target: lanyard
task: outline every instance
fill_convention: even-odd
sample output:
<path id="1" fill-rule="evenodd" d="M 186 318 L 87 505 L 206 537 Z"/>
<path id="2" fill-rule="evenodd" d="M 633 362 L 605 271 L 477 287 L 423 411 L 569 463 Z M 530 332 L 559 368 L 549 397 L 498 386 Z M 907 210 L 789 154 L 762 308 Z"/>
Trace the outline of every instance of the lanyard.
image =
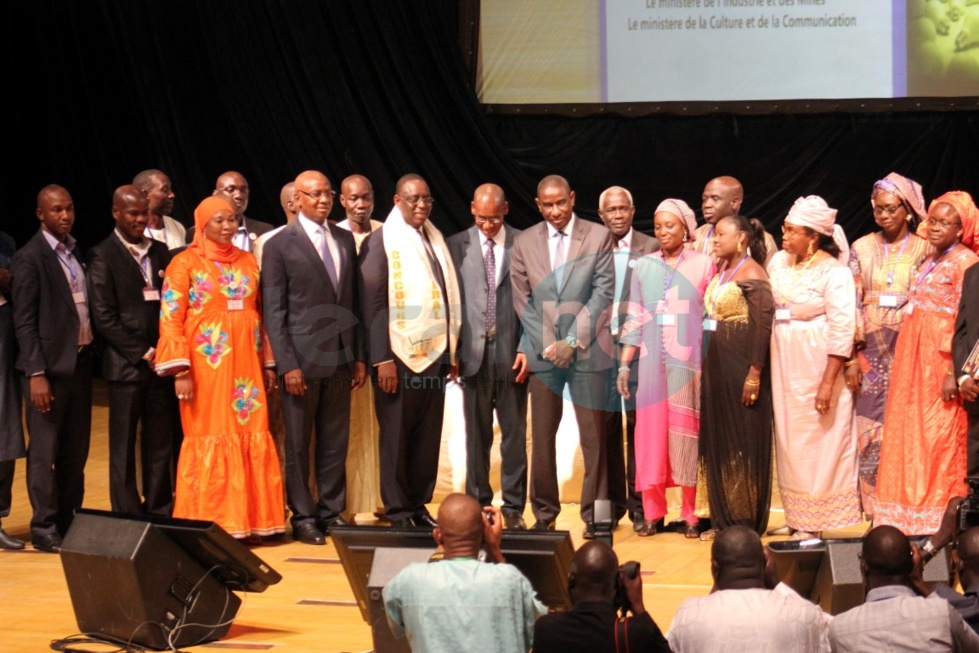
<path id="1" fill-rule="evenodd" d="M 949 252 L 955 247 L 957 243 L 953 243 L 952 245 L 938 256 L 933 256 L 926 270 L 920 275 L 914 288 L 915 292 L 917 292 L 918 288 L 934 269 L 940 261 L 942 261 Z"/>
<path id="2" fill-rule="evenodd" d="M 714 287 L 710 297 L 709 305 L 707 308 L 709 314 L 713 317 L 713 309 L 716 304 L 716 296 L 721 290 L 722 286 L 733 278 L 744 263 L 748 257 L 746 254 L 728 275 L 728 271 L 723 272 L 718 275 L 718 282 Z"/>
<path id="3" fill-rule="evenodd" d="M 896 259 L 893 263 L 890 261 L 889 250 L 889 245 L 885 237 L 882 235 L 884 242 L 885 265 L 889 267 L 887 274 L 887 286 L 890 287 L 893 283 L 896 265 L 901 258 L 910 236 L 910 230 L 905 237 Z"/>
<path id="4" fill-rule="evenodd" d="M 678 271 L 678 269 L 683 259 L 684 252 L 684 248 L 681 247 L 680 253 L 675 265 L 669 275 L 664 278 L 664 288 L 663 297 L 664 303 L 668 304 L 668 300 L 667 295 L 669 290 Z M 665 253 L 660 252 L 665 266 L 669 267 L 666 261 Z"/>
<path id="5" fill-rule="evenodd" d="M 69 272 L 71 279 L 71 287 L 73 291 L 78 291 L 78 271 L 74 262 L 74 258 L 71 252 L 64 247 L 65 257 L 63 257 L 58 249 L 54 250 L 57 256 L 59 261 Z"/>
<path id="6" fill-rule="evenodd" d="M 148 253 L 141 256 L 139 251 L 132 247 L 131 253 L 138 263 L 143 277 L 147 287 L 152 287 L 151 273 L 152 271 L 151 264 L 148 257 Z"/>
<path id="7" fill-rule="evenodd" d="M 705 237 L 705 241 L 703 247 L 702 253 L 709 255 L 708 249 L 711 247 L 710 239 L 712 235 L 714 228 L 714 224 L 710 224 Z"/>

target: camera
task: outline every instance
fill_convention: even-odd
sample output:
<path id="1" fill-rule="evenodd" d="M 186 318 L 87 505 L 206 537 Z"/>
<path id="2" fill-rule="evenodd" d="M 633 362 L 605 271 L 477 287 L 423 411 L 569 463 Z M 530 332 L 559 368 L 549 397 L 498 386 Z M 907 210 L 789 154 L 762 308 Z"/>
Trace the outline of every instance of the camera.
<path id="1" fill-rule="evenodd" d="M 969 487 L 969 493 L 962 502 L 959 509 L 958 520 L 958 526 L 959 532 L 963 532 L 975 526 L 979 526 L 979 477 L 975 476 L 970 476 L 965 479 Z"/>
<path id="2" fill-rule="evenodd" d="M 619 613 L 623 617 L 632 610 L 632 606 L 625 589 L 624 580 L 634 580 L 638 575 L 640 571 L 640 564 L 636 561 L 629 561 L 620 566 L 619 570 L 620 572 L 616 584 L 616 593 L 614 601 L 614 605 Z"/>

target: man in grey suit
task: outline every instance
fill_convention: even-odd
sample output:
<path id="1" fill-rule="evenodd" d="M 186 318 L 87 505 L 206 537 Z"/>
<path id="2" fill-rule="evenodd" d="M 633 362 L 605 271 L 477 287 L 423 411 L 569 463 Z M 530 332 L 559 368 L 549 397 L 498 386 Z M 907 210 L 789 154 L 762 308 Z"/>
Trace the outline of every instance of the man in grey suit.
<path id="1" fill-rule="evenodd" d="M 613 505 L 613 516 L 616 521 L 628 513 L 636 531 L 642 528 L 644 518 L 641 496 L 635 486 L 635 448 L 636 392 L 639 358 L 635 357 L 630 367 L 630 398 L 624 401 L 614 392 L 609 392 L 608 427 L 608 466 L 609 498 Z M 624 322 L 635 260 L 660 249 L 659 240 L 636 231 L 632 227 L 635 210 L 631 193 L 623 187 L 613 186 L 600 193 L 598 214 L 615 239 L 615 291 L 610 328 L 615 346 L 615 359 L 620 360 L 619 336 Z M 625 413 L 627 459 L 623 460 L 623 409 Z M 612 372 L 609 382 L 613 386 L 618 372 Z"/>
<path id="2" fill-rule="evenodd" d="M 532 374 L 530 381 L 532 416 L 532 466 L 530 495 L 536 530 L 551 530 L 561 509 L 555 455 L 556 434 L 563 412 L 563 393 L 566 386 L 574 403 L 584 464 L 580 514 L 586 525 L 584 535 L 586 539 L 595 537 L 594 500 L 607 498 L 606 438 L 608 394 L 608 370 L 613 366 L 611 334 L 609 329 L 611 304 L 615 285 L 612 234 L 603 226 L 582 220 L 574 214 L 575 195 L 565 178 L 551 174 L 538 183 L 536 203 L 545 220 L 521 233 L 515 240 L 512 255 L 511 276 L 514 292 L 514 305 L 524 327 L 520 350 L 526 354 Z"/>
<path id="3" fill-rule="evenodd" d="M 462 322 L 457 356 L 466 427 L 467 461 L 466 492 L 485 507 L 491 505 L 493 494 L 489 479 L 490 459 L 495 409 L 502 433 L 501 454 L 502 515 L 507 529 L 522 530 L 527 528 L 522 515 L 526 504 L 527 475 L 526 434 L 527 391 L 526 379 L 529 375 L 526 356 L 517 352 L 521 325 L 513 308 L 513 295 L 509 272 L 511 251 L 515 237 L 520 231 L 503 223 L 509 208 L 503 190 L 495 184 L 482 184 L 476 190 L 470 207 L 476 225 L 446 240 L 459 279 L 463 308 Z"/>
<path id="4" fill-rule="evenodd" d="M 301 208 L 298 218 L 263 245 L 263 310 L 266 329 L 275 355 L 286 435 L 285 456 L 286 484 L 294 539 L 307 544 L 322 545 L 331 527 L 346 524 L 341 515 L 346 510 L 346 487 L 345 464 L 349 437 L 351 389 L 363 386 L 367 376 L 360 343 L 360 327 L 356 312 L 358 287 L 355 243 L 350 233 L 327 222 L 335 194 L 328 179 L 319 171 L 305 171 L 295 179 L 294 202 Z M 311 430 L 315 435 L 315 469 L 318 497 L 311 497 L 308 480 Z"/>

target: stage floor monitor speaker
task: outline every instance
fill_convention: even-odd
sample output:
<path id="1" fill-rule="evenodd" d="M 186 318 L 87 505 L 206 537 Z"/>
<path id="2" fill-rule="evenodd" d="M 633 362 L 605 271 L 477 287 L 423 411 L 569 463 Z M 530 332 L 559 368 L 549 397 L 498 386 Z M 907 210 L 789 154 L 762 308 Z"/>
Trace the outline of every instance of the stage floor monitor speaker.
<path id="1" fill-rule="evenodd" d="M 226 634 L 241 604 L 240 599 L 151 523 L 78 513 L 64 540 L 60 556 L 78 626 L 82 633 L 135 644 L 157 650 L 191 646 L 219 639 Z"/>
<path id="2" fill-rule="evenodd" d="M 435 552 L 434 548 L 429 549 L 407 548 L 390 548 L 375 550 L 368 583 L 368 599 L 370 607 L 372 635 L 375 653 L 412 653 L 407 638 L 396 638 L 391 631 L 387 618 L 382 592 L 387 583 L 409 564 L 415 562 L 426 563 Z"/>

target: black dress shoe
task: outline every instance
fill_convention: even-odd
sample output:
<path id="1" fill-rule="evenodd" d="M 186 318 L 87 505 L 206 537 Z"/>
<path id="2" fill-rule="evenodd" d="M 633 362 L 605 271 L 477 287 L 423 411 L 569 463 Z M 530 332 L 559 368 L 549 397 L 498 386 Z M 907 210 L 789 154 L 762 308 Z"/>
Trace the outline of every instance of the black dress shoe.
<path id="1" fill-rule="evenodd" d="M 591 540 L 595 538 L 596 534 L 596 528 L 594 522 L 587 522 L 583 532 L 583 539 L 587 540 Z"/>
<path id="2" fill-rule="evenodd" d="M 426 529 L 435 528 L 438 526 L 437 521 L 427 512 L 414 515 L 411 520 L 416 528 Z"/>
<path id="3" fill-rule="evenodd" d="M 25 542 L 8 534 L 3 528 L 0 528 L 0 548 L 11 550 L 19 550 L 25 548 Z"/>
<path id="4" fill-rule="evenodd" d="M 58 553 L 61 551 L 62 541 L 61 535 L 56 534 L 41 535 L 32 538 L 32 544 L 33 548 L 46 553 Z"/>
<path id="5" fill-rule="evenodd" d="M 336 526 L 349 526 L 350 524 L 342 516 L 338 516 L 330 520 L 317 520 L 316 524 L 318 529 L 322 531 L 324 534 L 329 535 L 331 529 Z"/>
<path id="6" fill-rule="evenodd" d="M 307 544 L 314 545 L 325 545 L 325 538 L 322 532 L 318 529 L 314 523 L 310 522 L 303 522 L 293 527 L 293 531 L 292 536 L 294 540 Z"/>
<path id="7" fill-rule="evenodd" d="M 538 519 L 535 523 L 532 529 L 536 531 L 553 531 L 556 529 L 555 520 L 553 519 Z"/>
<path id="8" fill-rule="evenodd" d="M 390 526 L 392 529 L 403 530 L 413 530 L 415 527 L 413 522 L 411 518 L 404 518 L 400 519 L 390 520 Z"/>
<path id="9" fill-rule="evenodd" d="M 514 512 L 510 513 L 504 513 L 504 527 L 508 530 L 527 530 L 527 525 L 521 514 Z"/>

